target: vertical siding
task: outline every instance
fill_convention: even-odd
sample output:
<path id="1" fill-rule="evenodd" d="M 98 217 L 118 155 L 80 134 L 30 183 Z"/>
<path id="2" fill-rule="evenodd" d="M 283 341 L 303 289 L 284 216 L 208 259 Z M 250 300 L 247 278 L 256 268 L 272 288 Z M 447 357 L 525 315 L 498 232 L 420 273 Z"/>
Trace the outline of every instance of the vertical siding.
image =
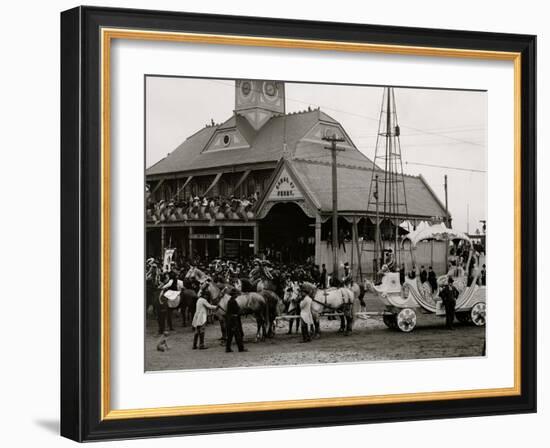
<path id="1" fill-rule="evenodd" d="M 445 243 L 441 241 L 425 242 L 419 243 L 416 249 L 415 256 L 417 268 L 424 265 L 427 271 L 429 266 L 432 266 L 437 276 L 442 275 L 446 273 L 445 262 Z M 373 269 L 374 245 L 374 241 L 368 241 L 360 244 L 361 252 L 361 265 L 363 276 L 372 277 Z M 325 264 L 328 271 L 331 271 L 332 263 L 332 246 L 325 241 L 322 241 L 320 251 L 320 264 Z M 343 265 L 346 262 L 352 263 L 352 242 L 345 242 L 345 252 L 340 246 L 339 255 L 339 264 Z M 404 250 L 401 255 L 406 265 L 406 270 L 409 271 L 412 265 L 410 250 Z M 356 276 L 359 274 L 357 253 L 356 246 L 353 246 L 353 263 L 354 267 L 353 271 Z"/>

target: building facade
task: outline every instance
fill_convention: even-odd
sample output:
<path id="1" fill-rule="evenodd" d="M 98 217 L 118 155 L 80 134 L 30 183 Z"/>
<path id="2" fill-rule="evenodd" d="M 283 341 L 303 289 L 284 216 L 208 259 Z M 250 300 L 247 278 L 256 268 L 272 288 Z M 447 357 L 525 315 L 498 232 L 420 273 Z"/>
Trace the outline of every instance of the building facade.
<path id="1" fill-rule="evenodd" d="M 340 137 L 337 170 L 338 185 L 339 243 L 338 253 L 341 262 L 349 261 L 365 272 L 371 272 L 376 221 L 375 210 L 367 206 L 371 177 L 377 169 L 367 157 L 359 151 L 341 124 L 320 109 L 309 109 L 295 113 L 285 113 L 285 83 L 276 81 L 239 80 L 235 82 L 235 110 L 224 123 L 207 125 L 189 137 L 166 157 L 146 170 L 147 198 L 147 252 L 149 256 L 158 256 L 168 247 L 175 248 L 180 257 L 209 259 L 219 257 L 238 259 L 258 254 L 287 263 L 313 262 L 330 266 L 333 251 L 331 234 L 332 196 L 332 163 L 325 136 Z M 444 206 L 422 177 L 404 175 L 404 181 L 407 194 L 408 214 L 397 218 L 414 226 L 421 222 L 441 222 L 448 218 Z M 382 236 L 392 234 L 392 223 L 382 222 Z"/>

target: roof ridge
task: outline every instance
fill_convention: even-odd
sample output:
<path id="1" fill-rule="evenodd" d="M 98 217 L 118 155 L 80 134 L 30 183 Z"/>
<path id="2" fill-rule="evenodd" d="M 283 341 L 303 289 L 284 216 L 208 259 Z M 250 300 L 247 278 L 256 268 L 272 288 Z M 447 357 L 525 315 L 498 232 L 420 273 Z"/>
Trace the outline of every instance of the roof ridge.
<path id="1" fill-rule="evenodd" d="M 300 162 L 302 162 L 314 164 L 331 166 L 333 162 L 328 162 L 320 160 L 313 160 L 308 158 L 302 157 L 293 157 L 292 161 L 293 160 Z M 372 167 L 367 167 L 358 165 L 350 164 L 339 162 L 337 162 L 337 166 L 349 168 L 359 169 L 363 171 L 373 171 Z M 406 177 L 416 179 L 420 179 L 422 175 L 415 175 L 403 173 L 403 176 Z M 383 171 L 382 169 L 373 164 L 376 169 L 375 171 Z"/>
<path id="2" fill-rule="evenodd" d="M 199 134 L 199 133 L 208 129 L 216 128 L 216 131 L 220 124 L 209 125 L 207 124 L 202 128 L 201 128 L 190 135 L 185 139 L 183 143 L 186 141 Z M 171 153 L 178 149 L 181 144 L 177 146 L 176 147 L 173 151 L 169 152 Z"/>

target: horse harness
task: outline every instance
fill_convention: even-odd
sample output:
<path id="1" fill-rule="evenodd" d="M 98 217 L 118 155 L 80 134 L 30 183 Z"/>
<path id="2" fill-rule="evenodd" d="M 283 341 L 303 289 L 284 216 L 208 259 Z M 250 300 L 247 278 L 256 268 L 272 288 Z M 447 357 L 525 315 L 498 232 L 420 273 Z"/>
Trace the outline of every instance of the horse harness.
<path id="1" fill-rule="evenodd" d="M 325 299 L 324 303 L 319 301 L 312 297 L 312 301 L 321 305 L 324 307 L 329 309 L 333 311 L 340 311 L 340 308 L 336 308 L 328 304 L 327 301 L 328 294 L 325 289 L 323 295 Z M 340 289 L 340 292 L 342 296 L 342 306 L 351 305 L 351 303 L 345 300 L 344 292 Z"/>

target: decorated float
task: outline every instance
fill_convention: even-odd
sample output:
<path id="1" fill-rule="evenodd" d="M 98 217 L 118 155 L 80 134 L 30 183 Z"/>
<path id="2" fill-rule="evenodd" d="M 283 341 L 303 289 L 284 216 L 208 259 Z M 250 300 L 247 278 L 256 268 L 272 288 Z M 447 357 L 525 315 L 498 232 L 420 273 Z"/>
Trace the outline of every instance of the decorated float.
<path id="1" fill-rule="evenodd" d="M 476 265 L 476 259 L 473 243 L 467 235 L 449 228 L 442 224 L 437 224 L 413 231 L 404 237 L 401 242 L 401 251 L 409 250 L 411 254 L 412 266 L 405 266 L 406 273 L 404 283 L 400 284 L 400 272 L 391 272 L 384 267 L 381 272 L 381 281 L 377 284 L 368 282 L 367 287 L 378 295 L 386 307 L 383 313 L 383 321 L 390 329 L 397 329 L 403 332 L 410 332 L 415 328 L 419 314 L 434 314 L 445 317 L 445 309 L 439 296 L 440 288 L 448 282 L 449 277 L 453 278 L 454 286 L 460 291 L 456 304 L 456 317 L 460 322 L 483 326 L 486 321 L 486 300 L 485 293 L 486 287 L 479 285 L 480 270 Z M 430 240 L 445 241 L 449 242 L 447 251 L 453 247 L 461 247 L 461 256 L 457 255 L 456 249 L 449 257 L 449 269 L 447 273 L 438 277 L 435 285 L 427 281 L 422 282 L 415 262 L 415 252 L 419 243 Z"/>

